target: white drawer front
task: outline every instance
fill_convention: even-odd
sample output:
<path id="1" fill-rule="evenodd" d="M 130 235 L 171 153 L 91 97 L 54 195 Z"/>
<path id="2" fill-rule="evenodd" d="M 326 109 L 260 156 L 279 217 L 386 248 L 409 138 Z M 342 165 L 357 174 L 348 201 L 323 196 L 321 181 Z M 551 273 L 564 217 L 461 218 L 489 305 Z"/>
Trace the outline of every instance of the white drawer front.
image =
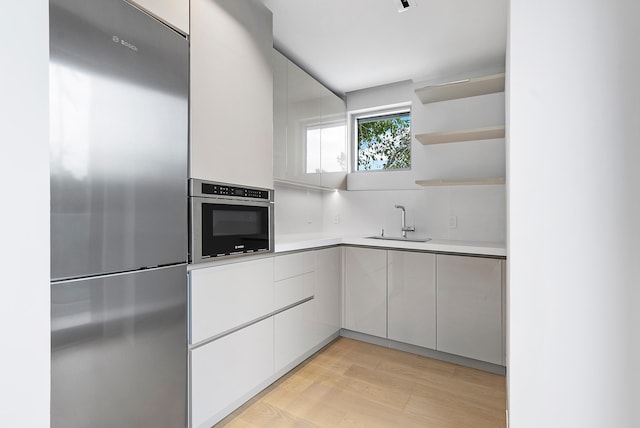
<path id="1" fill-rule="evenodd" d="M 290 278 L 274 283 L 274 293 L 275 309 L 279 309 L 314 295 L 314 273 L 313 272 Z"/>
<path id="2" fill-rule="evenodd" d="M 195 343 L 219 334 L 272 312 L 274 307 L 273 290 L 273 258 L 232 264 L 204 269 L 195 270 L 190 272 L 191 329 L 190 343 Z"/>
<path id="3" fill-rule="evenodd" d="M 225 415 L 220 413 L 227 410 L 273 374 L 274 360 L 273 318 L 271 317 L 260 322 L 221 338 L 213 342 L 191 351 L 191 411 L 193 427 L 210 427 Z"/>
<path id="4" fill-rule="evenodd" d="M 279 281 L 288 278 L 311 272 L 314 270 L 314 252 L 310 251 L 285 255 L 275 257 L 274 264 L 274 281 Z"/>

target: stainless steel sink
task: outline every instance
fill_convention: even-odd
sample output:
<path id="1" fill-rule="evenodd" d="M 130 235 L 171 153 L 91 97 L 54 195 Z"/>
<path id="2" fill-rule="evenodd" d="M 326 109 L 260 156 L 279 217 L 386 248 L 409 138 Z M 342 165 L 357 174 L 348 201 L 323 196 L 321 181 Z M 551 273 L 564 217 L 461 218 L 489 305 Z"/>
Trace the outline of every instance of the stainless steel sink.
<path id="1" fill-rule="evenodd" d="M 389 240 L 393 241 L 416 242 L 426 242 L 430 240 L 431 240 L 431 238 L 409 237 L 393 236 L 389 236 L 378 235 L 374 236 L 370 236 L 365 238 L 370 239 Z"/>

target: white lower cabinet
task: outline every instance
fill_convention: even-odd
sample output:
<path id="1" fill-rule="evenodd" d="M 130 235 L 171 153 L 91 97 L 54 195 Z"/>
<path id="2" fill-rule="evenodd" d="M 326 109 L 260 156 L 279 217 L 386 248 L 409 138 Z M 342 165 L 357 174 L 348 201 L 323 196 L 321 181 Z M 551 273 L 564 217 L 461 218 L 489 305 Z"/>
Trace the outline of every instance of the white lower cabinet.
<path id="1" fill-rule="evenodd" d="M 274 307 L 273 264 L 273 258 L 262 259 L 194 270 L 190 271 L 190 312 L 191 326 L 190 343 L 194 344 L 271 313 Z"/>
<path id="2" fill-rule="evenodd" d="M 241 404 L 239 400 L 248 399 L 247 395 L 259 387 L 274 374 L 274 320 L 270 317 L 191 351 L 191 427 L 210 427 L 221 419 L 235 407 Z"/>
<path id="3" fill-rule="evenodd" d="M 275 372 L 278 372 L 296 360 L 315 345 L 314 306 L 314 299 L 306 302 L 289 309 L 274 316 L 274 351 Z"/>
<path id="4" fill-rule="evenodd" d="M 344 328 L 357 332 L 432 349 L 504 366 L 503 283 L 504 261 L 497 259 L 354 247 L 345 247 L 302 252 L 190 271 L 190 315 L 191 337 L 190 363 L 191 427 L 210 427 L 299 361 L 321 344 L 339 331 L 342 318 Z"/>
<path id="5" fill-rule="evenodd" d="M 418 252 L 347 247 L 345 251 L 345 274 L 343 314 L 343 327 L 353 331 L 444 352 L 498 365 L 505 365 L 504 338 L 503 261 L 495 258 L 433 254 Z"/>
<path id="6" fill-rule="evenodd" d="M 314 276 L 313 272 L 274 282 L 274 300 L 275 304 L 274 308 L 277 310 L 296 303 L 300 301 L 314 296 Z"/>
<path id="7" fill-rule="evenodd" d="M 393 340 L 433 349 L 436 349 L 436 297 L 435 254 L 400 251 L 388 251 L 388 338 Z"/>
<path id="8" fill-rule="evenodd" d="M 329 248 L 315 251 L 315 298 L 316 324 L 316 342 L 319 343 L 327 339 L 338 332 L 341 327 L 341 309 L 342 273 L 342 248 L 337 247 L 335 248 Z"/>
<path id="9" fill-rule="evenodd" d="M 280 376 L 285 369 L 291 368 L 340 329 L 341 297 L 341 248 L 331 248 L 322 250 L 301 252 L 190 270 L 190 344 L 195 347 L 190 350 L 190 367 L 191 427 L 210 427 Z"/>
<path id="10" fill-rule="evenodd" d="M 502 260 L 485 258 L 447 255 L 437 255 L 437 350 L 499 365 L 505 365 L 503 346 L 504 335 L 502 315 L 503 311 Z"/>
<path id="11" fill-rule="evenodd" d="M 387 260 L 386 251 L 382 250 L 365 248 L 347 247 L 345 251 L 345 284 L 344 307 L 344 327 L 347 329 L 375 336 L 386 338 L 387 334 L 387 297 L 386 278 Z"/>

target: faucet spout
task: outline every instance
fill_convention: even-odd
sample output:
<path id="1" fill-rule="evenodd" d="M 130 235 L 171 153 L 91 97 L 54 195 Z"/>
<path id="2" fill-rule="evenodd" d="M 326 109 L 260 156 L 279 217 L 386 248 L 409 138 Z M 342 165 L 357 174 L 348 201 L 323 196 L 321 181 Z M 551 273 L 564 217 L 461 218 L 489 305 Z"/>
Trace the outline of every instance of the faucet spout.
<path id="1" fill-rule="evenodd" d="M 403 238 L 407 238 L 406 232 L 409 231 L 415 231 L 415 227 L 411 226 L 412 227 L 407 227 L 406 224 L 406 211 L 404 206 L 396 204 L 394 207 L 400 209 L 401 211 L 401 229 Z"/>

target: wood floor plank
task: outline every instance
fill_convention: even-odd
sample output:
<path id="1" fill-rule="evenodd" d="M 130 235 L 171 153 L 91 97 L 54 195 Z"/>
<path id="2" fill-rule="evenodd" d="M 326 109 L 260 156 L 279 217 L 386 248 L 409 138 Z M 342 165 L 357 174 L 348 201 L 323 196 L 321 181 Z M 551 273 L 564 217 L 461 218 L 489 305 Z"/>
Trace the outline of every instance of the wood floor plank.
<path id="1" fill-rule="evenodd" d="M 253 427 L 352 428 L 423 427 L 432 428 L 505 428 L 506 389 L 504 376 L 494 374 L 346 338 L 339 338 L 220 422 L 216 427 L 243 428 Z"/>

